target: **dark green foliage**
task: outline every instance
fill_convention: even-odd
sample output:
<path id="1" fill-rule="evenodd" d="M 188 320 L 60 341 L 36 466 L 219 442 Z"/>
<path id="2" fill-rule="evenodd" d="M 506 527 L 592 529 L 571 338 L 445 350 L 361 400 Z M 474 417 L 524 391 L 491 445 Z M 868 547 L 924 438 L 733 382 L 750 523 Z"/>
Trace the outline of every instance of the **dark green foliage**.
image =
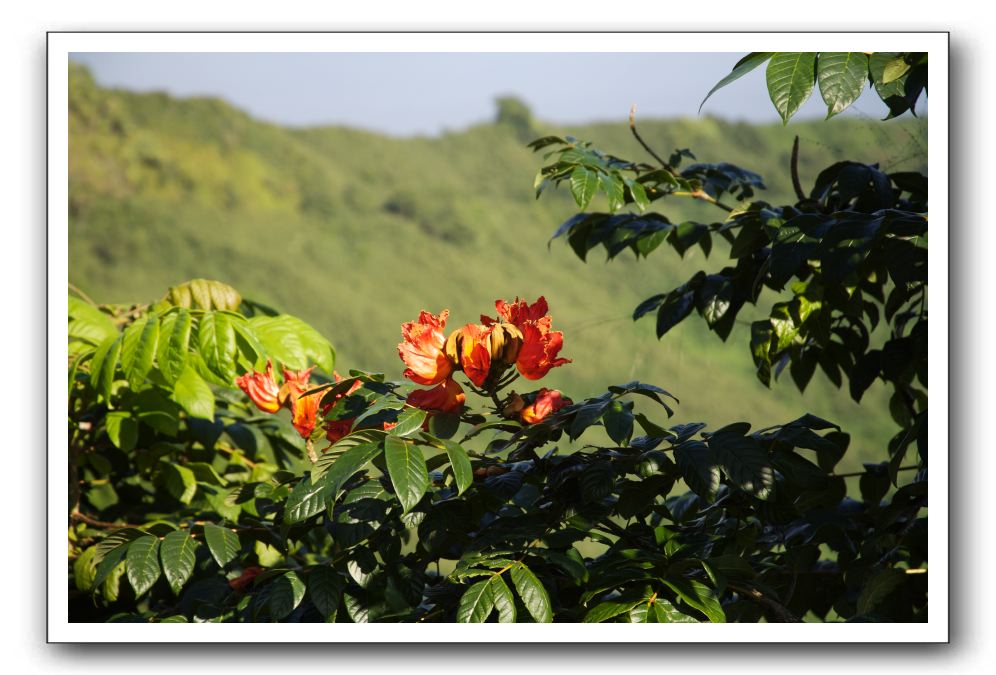
<path id="1" fill-rule="evenodd" d="M 889 109 L 888 120 L 909 111 L 913 114 L 919 96 L 927 90 L 927 53 L 876 52 L 869 54 L 858 52 L 791 52 L 787 53 L 750 53 L 735 64 L 733 70 L 710 91 L 703 103 L 716 91 L 767 62 L 766 83 L 773 104 L 785 124 L 809 98 L 817 82 L 822 97 L 828 108 L 827 119 L 850 107 L 869 83 Z"/>

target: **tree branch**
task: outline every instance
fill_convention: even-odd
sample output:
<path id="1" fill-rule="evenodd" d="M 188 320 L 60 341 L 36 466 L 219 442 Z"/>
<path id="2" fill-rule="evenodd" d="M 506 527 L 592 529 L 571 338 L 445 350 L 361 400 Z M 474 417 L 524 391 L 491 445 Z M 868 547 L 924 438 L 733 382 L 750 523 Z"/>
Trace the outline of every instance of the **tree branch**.
<path id="1" fill-rule="evenodd" d="M 805 201 L 806 197 L 801 184 L 798 171 L 799 145 L 799 136 L 796 134 L 793 144 L 791 159 L 791 176 L 794 190 L 799 201 Z"/>
<path id="2" fill-rule="evenodd" d="M 636 104 L 633 104 L 629 116 L 629 125 L 632 133 L 635 138 L 646 151 L 656 160 L 662 165 L 662 167 L 673 175 L 675 174 L 674 169 L 665 161 L 642 139 L 637 130 L 635 123 Z"/>
<path id="3" fill-rule="evenodd" d="M 778 622 L 787 623 L 801 623 L 801 620 L 792 613 L 789 609 L 779 602 L 763 594 L 756 589 L 746 587 L 736 584 L 728 583 L 728 588 L 747 598 L 771 611 L 774 617 Z"/>

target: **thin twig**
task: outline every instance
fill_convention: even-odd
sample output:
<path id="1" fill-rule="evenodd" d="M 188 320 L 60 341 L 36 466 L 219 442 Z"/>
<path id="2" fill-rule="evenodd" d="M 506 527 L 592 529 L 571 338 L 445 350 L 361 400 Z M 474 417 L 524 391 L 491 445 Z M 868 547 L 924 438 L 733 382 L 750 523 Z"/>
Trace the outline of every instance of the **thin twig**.
<path id="1" fill-rule="evenodd" d="M 863 471 L 859 472 L 855 472 L 840 474 L 830 474 L 830 477 L 838 477 L 842 478 L 859 477 L 865 475 L 868 471 Z M 897 469 L 897 471 L 906 471 L 919 469 L 919 466 L 905 466 Z"/>
<path id="2" fill-rule="evenodd" d="M 736 584 L 728 583 L 728 588 L 764 607 L 770 610 L 778 622 L 787 623 L 801 623 L 801 620 L 792 613 L 788 608 L 757 590 Z"/>
<path id="3" fill-rule="evenodd" d="M 632 104 L 629 118 L 629 124 L 632 134 L 644 149 L 662 165 L 662 167 L 673 175 L 675 174 L 674 169 L 665 161 L 642 139 L 637 130 L 635 123 L 636 104 Z"/>
<path id="4" fill-rule="evenodd" d="M 806 197 L 801 185 L 798 169 L 799 149 L 799 136 L 796 134 L 793 144 L 791 159 L 791 177 L 794 190 L 799 201 L 804 201 Z"/>
<path id="5" fill-rule="evenodd" d="M 98 520 L 79 511 L 75 511 L 69 514 L 71 520 L 82 522 L 98 528 L 105 529 L 138 528 L 142 526 L 128 523 L 118 523 Z"/>
<path id="6" fill-rule="evenodd" d="M 67 282 L 68 287 L 82 299 L 95 307 L 98 307 L 98 304 L 87 294 L 71 282 Z"/>

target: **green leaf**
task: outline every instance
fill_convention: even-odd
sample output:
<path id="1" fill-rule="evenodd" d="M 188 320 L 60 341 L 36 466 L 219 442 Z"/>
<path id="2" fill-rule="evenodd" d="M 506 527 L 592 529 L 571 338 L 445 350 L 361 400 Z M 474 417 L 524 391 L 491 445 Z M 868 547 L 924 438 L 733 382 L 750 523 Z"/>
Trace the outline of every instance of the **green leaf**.
<path id="1" fill-rule="evenodd" d="M 843 111 L 859 98 L 867 82 L 868 72 L 868 56 L 860 52 L 820 52 L 818 60 L 818 80 L 821 95 L 828 108 L 827 119 Z"/>
<path id="2" fill-rule="evenodd" d="M 662 304 L 658 310 L 656 330 L 658 339 L 662 337 L 675 326 L 685 319 L 691 312 L 694 306 L 695 291 L 689 291 L 681 295 Z"/>
<path id="3" fill-rule="evenodd" d="M 571 192 L 578 206 L 582 211 L 588 206 L 594 195 L 598 185 L 598 173 L 583 166 L 577 166 L 572 172 L 570 178 L 570 184 Z"/>
<path id="4" fill-rule="evenodd" d="M 498 574 L 491 579 L 492 590 L 494 598 L 494 605 L 498 612 L 498 619 L 499 623 L 516 623 L 516 609 L 514 597 L 504 580 Z"/>
<path id="5" fill-rule="evenodd" d="M 289 494 L 285 506 L 284 522 L 292 524 L 303 521 L 323 511 L 335 494 L 335 487 L 330 477 L 330 472 L 315 479 L 308 475 L 304 476 Z"/>
<path id="6" fill-rule="evenodd" d="M 886 85 L 898 80 L 910 70 L 911 65 L 902 54 L 893 52 L 874 52 L 871 57 L 871 73 L 873 80 L 876 84 Z"/>
<path id="7" fill-rule="evenodd" d="M 159 324 L 158 317 L 153 313 L 143 319 L 134 323 L 125 330 L 123 334 L 121 357 L 121 366 L 130 386 L 133 390 L 139 388 L 152 368 L 157 349 L 159 337 Z"/>
<path id="8" fill-rule="evenodd" d="M 618 175 L 600 174 L 598 176 L 599 182 L 608 198 L 608 206 L 610 213 L 613 213 L 623 206 L 625 202 L 624 183 Z"/>
<path id="9" fill-rule="evenodd" d="M 657 623 L 699 623 L 698 620 L 681 612 L 671 603 L 665 599 L 658 597 L 652 605 L 652 609 Z"/>
<path id="10" fill-rule="evenodd" d="M 304 584 L 295 572 L 291 571 L 284 574 L 271 584 L 268 605 L 271 618 L 278 621 L 284 618 L 297 608 L 305 596 L 306 588 Z"/>
<path id="11" fill-rule="evenodd" d="M 317 364 L 325 373 L 332 373 L 335 360 L 335 352 L 330 343 L 312 327 L 300 319 L 285 314 L 272 317 L 258 316 L 249 319 L 249 324 L 270 357 L 291 369 L 302 370 Z"/>
<path id="12" fill-rule="evenodd" d="M 153 586 L 160 576 L 161 570 L 159 563 L 159 552 L 160 542 L 157 536 L 147 535 L 134 540 L 128 547 L 126 555 L 128 580 L 135 592 L 136 597 L 141 596 Z"/>
<path id="13" fill-rule="evenodd" d="M 337 493 L 340 488 L 355 474 L 379 455 L 383 449 L 383 444 L 379 441 L 360 444 L 350 448 L 337 457 L 330 451 L 320 457 L 312 470 L 312 481 L 323 475 L 329 475 L 333 491 Z"/>
<path id="14" fill-rule="evenodd" d="M 389 436 L 385 439 L 384 450 L 388 473 L 395 491 L 406 513 L 412 509 L 419 501 L 428 487 L 429 481 L 424 457 L 420 448 L 409 442 L 393 436 Z"/>
<path id="15" fill-rule="evenodd" d="M 171 588 L 178 595 L 183 586 L 192 574 L 195 562 L 195 551 L 197 543 L 186 530 L 179 530 L 168 534 L 163 538 L 160 548 L 160 556 L 163 570 Z"/>
<path id="16" fill-rule="evenodd" d="M 99 400 L 109 401 L 112 391 L 112 386 L 115 378 L 115 374 L 122 347 L 122 336 L 105 340 L 96 350 L 90 366 L 90 379 L 91 385 L 97 394 Z"/>
<path id="17" fill-rule="evenodd" d="M 109 316 L 92 305 L 74 296 L 68 296 L 68 335 L 70 339 L 81 340 L 95 346 L 118 336 L 117 328 Z"/>
<path id="18" fill-rule="evenodd" d="M 236 360 L 237 348 L 235 330 L 229 317 L 224 312 L 207 312 L 200 318 L 198 334 L 198 349 L 208 368 L 222 379 L 233 385 L 236 374 Z"/>
<path id="19" fill-rule="evenodd" d="M 520 562 L 510 570 L 511 578 L 516 589 L 525 606 L 536 622 L 541 623 L 547 623 L 552 622 L 552 610 L 549 595 L 537 577 L 525 564 Z"/>
<path id="20" fill-rule="evenodd" d="M 103 585 L 124 559 L 126 555 L 128 546 L 118 546 L 101 559 L 96 566 L 91 591 L 95 591 Z"/>
<path id="21" fill-rule="evenodd" d="M 432 415 L 429 419 L 429 432 L 438 439 L 448 439 L 453 437 L 459 429 L 461 420 L 459 413 L 441 413 Z"/>
<path id="22" fill-rule="evenodd" d="M 455 442 L 447 440 L 441 440 L 453 471 L 458 495 L 462 494 L 473 482 L 473 470 L 466 452 L 461 445 Z"/>
<path id="23" fill-rule="evenodd" d="M 614 442 L 621 446 L 627 446 L 632 435 L 634 423 L 634 415 L 632 411 L 632 404 L 627 405 L 620 401 L 612 401 L 602 418 L 607 433 Z"/>
<path id="24" fill-rule="evenodd" d="M 208 310 L 216 309 L 232 311 L 236 311 L 242 302 L 240 294 L 231 286 L 219 281 L 203 279 L 194 279 L 170 288 L 156 308 L 175 306 Z"/>
<path id="25" fill-rule="evenodd" d="M 811 95 L 815 80 L 816 52 L 784 52 L 774 54 L 769 61 L 766 73 L 766 79 L 770 97 L 785 125 Z"/>
<path id="26" fill-rule="evenodd" d="M 108 413 L 105 422 L 107 434 L 113 444 L 118 448 L 125 452 L 129 452 L 135 447 L 138 436 L 138 425 L 135 419 L 127 412 L 116 411 Z"/>
<path id="27" fill-rule="evenodd" d="M 706 444 L 700 441 L 687 441 L 678 446 L 674 452 L 674 457 L 685 481 L 694 492 L 709 501 L 714 499 L 720 484 L 720 470 L 716 463 L 712 452 Z"/>
<path id="28" fill-rule="evenodd" d="M 174 384 L 184 371 L 187 364 L 189 345 L 192 328 L 192 318 L 190 312 L 182 308 L 168 314 L 162 319 L 157 354 L 157 360 L 159 369 L 168 383 Z"/>
<path id="29" fill-rule="evenodd" d="M 204 536 L 210 552 L 221 569 L 237 557 L 241 549 L 240 541 L 237 534 L 230 529 L 208 522 L 204 527 Z"/>
<path id="30" fill-rule="evenodd" d="M 124 552 L 123 547 L 130 542 L 138 538 L 147 534 L 145 531 L 135 528 L 122 528 L 114 531 L 98 543 L 95 547 L 94 563 L 99 563 L 108 555 L 120 549 L 123 556 Z"/>
<path id="31" fill-rule="evenodd" d="M 183 504 L 190 504 L 197 490 L 197 482 L 194 473 L 184 466 L 163 461 L 161 470 L 166 489 L 171 495 Z"/>
<path id="32" fill-rule="evenodd" d="M 662 579 L 682 600 L 695 609 L 700 611 L 713 623 L 725 623 L 726 619 L 724 611 L 716 593 L 713 589 L 698 581 L 681 578 L 682 579 Z"/>
<path id="33" fill-rule="evenodd" d="M 582 620 L 585 623 L 601 623 L 620 615 L 628 612 L 644 600 L 610 600 L 598 604 L 586 613 Z"/>
<path id="34" fill-rule="evenodd" d="M 96 551 L 96 547 L 90 547 L 83 551 L 80 555 L 73 563 L 73 575 L 75 584 L 78 590 L 88 594 L 93 589 L 96 572 L 96 565 L 94 559 Z"/>
<path id="35" fill-rule="evenodd" d="M 188 363 L 175 383 L 172 398 L 178 404 L 192 417 L 214 421 L 214 396 L 209 386 L 200 376 L 192 366 Z"/>
<path id="36" fill-rule="evenodd" d="M 340 576 L 332 568 L 325 566 L 315 566 L 309 572 L 307 578 L 307 591 L 312 603 L 326 621 L 332 620 L 336 614 L 344 584 Z"/>
<path id="37" fill-rule="evenodd" d="M 416 408 L 406 408 L 398 417 L 396 427 L 388 431 L 392 435 L 401 437 L 407 436 L 420 429 L 427 415 L 426 411 Z"/>
<path id="38" fill-rule="evenodd" d="M 641 212 L 645 211 L 650 206 L 650 201 L 642 184 L 629 178 L 624 178 L 624 182 L 629 189 L 631 197 L 634 203 Z"/>
<path id="39" fill-rule="evenodd" d="M 737 486 L 760 499 L 766 499 L 770 496 L 774 486 L 774 474 L 768 454 L 755 439 L 730 432 L 717 432 L 710 436 L 707 443 L 713 452 L 715 458 L 727 475 Z"/>
<path id="40" fill-rule="evenodd" d="M 857 611 L 860 616 L 870 612 L 905 581 L 906 575 L 902 569 L 888 568 L 871 577 L 865 584 L 857 601 Z"/>
<path id="41" fill-rule="evenodd" d="M 738 62 L 730 73 L 716 84 L 708 93 L 699 106 L 698 113 L 700 113 L 704 104 L 715 92 L 740 78 L 755 69 L 769 59 L 773 53 L 761 52 L 748 53 L 749 54 Z"/>
<path id="42" fill-rule="evenodd" d="M 495 605 L 494 587 L 490 578 L 471 585 L 461 598 L 458 606 L 456 620 L 460 623 L 483 623 L 491 613 Z"/>

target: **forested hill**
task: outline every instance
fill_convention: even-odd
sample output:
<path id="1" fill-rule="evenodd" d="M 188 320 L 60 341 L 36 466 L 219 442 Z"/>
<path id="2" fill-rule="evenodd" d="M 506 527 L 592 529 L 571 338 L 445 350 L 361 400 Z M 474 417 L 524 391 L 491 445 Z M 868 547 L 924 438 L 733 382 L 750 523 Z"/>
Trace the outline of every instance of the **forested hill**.
<path id="1" fill-rule="evenodd" d="M 546 247 L 552 231 L 577 210 L 566 191 L 535 201 L 532 185 L 542 159 L 523 147 L 531 138 L 548 133 L 572 134 L 614 155 L 649 160 L 630 134 L 623 109 L 616 122 L 565 128 L 530 119 L 528 109 L 504 99 L 495 122 L 435 137 L 396 138 L 340 127 L 292 129 L 258 121 L 218 99 L 181 99 L 100 88 L 83 67 L 70 66 L 69 280 L 102 303 L 154 300 L 170 285 L 196 276 L 231 282 L 243 295 L 302 317 L 329 335 L 339 351 L 340 370 L 355 367 L 401 374 L 396 352 L 400 323 L 415 317 L 420 309 L 450 309 L 453 325 L 474 321 L 499 298 L 547 296 L 556 328 L 565 331 L 564 355 L 575 360 L 543 381 L 578 397 L 602 391 L 608 383 L 640 379 L 666 387 L 682 399 L 679 418 L 720 423 L 746 418 L 756 423 L 787 421 L 807 410 L 848 424 L 858 444 L 882 446 L 892 431 L 890 420 L 870 418 L 818 375 L 803 398 L 789 383 L 775 384 L 776 395 L 763 396 L 753 375 L 744 325 L 725 344 L 691 320 L 657 342 L 651 321 L 631 322 L 631 311 L 640 300 L 682 282 L 703 265 L 701 250 L 687 253 L 684 262 L 672 251 L 662 249 L 645 261 L 582 262 L 560 241 Z M 801 180 L 810 185 L 820 168 L 840 158 L 879 163 L 888 170 L 926 167 L 926 122 L 921 120 L 876 121 L 852 119 L 758 126 L 707 120 L 639 120 L 641 135 L 662 153 L 689 147 L 702 162 L 729 161 L 762 174 L 770 188 L 763 199 L 792 201 L 788 168 L 793 135 L 801 136 Z M 673 219 L 722 217 L 706 205 L 686 204 L 666 213 Z M 887 409 L 877 388 L 866 396 L 872 410 Z"/>

